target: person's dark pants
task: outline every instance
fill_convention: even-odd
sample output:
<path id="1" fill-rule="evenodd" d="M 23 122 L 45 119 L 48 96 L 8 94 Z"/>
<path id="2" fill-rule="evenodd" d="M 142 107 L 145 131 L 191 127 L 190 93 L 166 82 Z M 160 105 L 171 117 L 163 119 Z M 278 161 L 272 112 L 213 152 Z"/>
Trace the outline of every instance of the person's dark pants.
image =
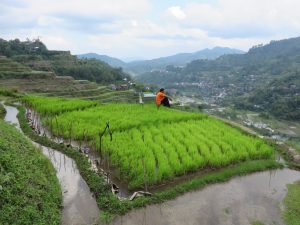
<path id="1" fill-rule="evenodd" d="M 164 97 L 164 98 L 161 102 L 162 105 L 168 107 L 170 107 L 169 99 L 166 97 Z"/>

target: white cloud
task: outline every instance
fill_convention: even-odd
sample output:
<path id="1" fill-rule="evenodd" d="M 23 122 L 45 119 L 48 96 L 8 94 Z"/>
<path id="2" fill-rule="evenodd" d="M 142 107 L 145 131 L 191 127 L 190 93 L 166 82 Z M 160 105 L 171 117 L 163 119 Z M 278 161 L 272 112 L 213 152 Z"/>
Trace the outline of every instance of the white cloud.
<path id="1" fill-rule="evenodd" d="M 62 23 L 62 20 L 58 18 L 49 16 L 39 16 L 37 19 L 37 23 L 39 26 L 48 27 L 57 26 Z"/>
<path id="2" fill-rule="evenodd" d="M 50 49 L 55 49 L 68 50 L 73 47 L 71 42 L 65 39 L 64 37 L 60 36 L 52 36 L 46 35 L 48 36 L 41 36 L 41 38 L 43 42 L 47 43 L 47 47 Z"/>
<path id="3" fill-rule="evenodd" d="M 169 8 L 168 9 L 167 11 L 173 16 L 177 19 L 182 20 L 186 18 L 186 14 L 181 10 L 180 6 L 173 6 Z"/>
<path id="4" fill-rule="evenodd" d="M 147 58 L 163 56 L 177 53 L 196 51 L 202 48 L 213 47 L 218 45 L 239 48 L 246 50 L 253 45 L 260 43 L 265 43 L 272 40 L 300 35 L 300 14 L 298 10 L 300 6 L 300 1 L 296 0 L 219 0 L 214 2 L 193 0 L 182 2 L 170 1 L 169 5 L 164 2 L 164 7 L 157 7 L 160 1 L 144 0 L 40 0 L 1 0 L 0 5 L 0 37 L 8 39 L 15 38 L 25 39 L 26 37 L 33 38 L 40 36 L 50 49 L 69 49 L 74 53 L 95 52 L 120 57 L 140 56 Z"/>
<path id="5" fill-rule="evenodd" d="M 299 29 L 300 15 L 297 10 L 300 6 L 300 1 L 294 0 L 245 0 L 241 1 L 235 0 L 221 0 L 216 4 L 212 5 L 205 3 L 191 3 L 182 8 L 182 10 L 186 16 L 185 20 L 181 22 L 182 25 L 187 26 L 199 27 L 219 36 L 224 32 L 224 37 L 229 37 L 228 33 L 232 32 L 231 38 L 238 38 L 244 36 L 260 37 L 267 36 L 271 34 L 277 34 L 282 33 L 282 31 L 296 34 L 298 29 Z M 240 29 L 243 32 L 239 32 Z"/>

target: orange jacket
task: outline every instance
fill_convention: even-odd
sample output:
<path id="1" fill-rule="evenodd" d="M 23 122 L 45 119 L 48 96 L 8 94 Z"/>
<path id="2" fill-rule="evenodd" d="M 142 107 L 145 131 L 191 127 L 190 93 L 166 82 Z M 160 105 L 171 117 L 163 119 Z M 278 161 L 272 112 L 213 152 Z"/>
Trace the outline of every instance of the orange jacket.
<path id="1" fill-rule="evenodd" d="M 162 100 L 164 99 L 165 95 L 163 92 L 158 92 L 156 96 L 156 103 L 158 107 L 160 105 Z"/>

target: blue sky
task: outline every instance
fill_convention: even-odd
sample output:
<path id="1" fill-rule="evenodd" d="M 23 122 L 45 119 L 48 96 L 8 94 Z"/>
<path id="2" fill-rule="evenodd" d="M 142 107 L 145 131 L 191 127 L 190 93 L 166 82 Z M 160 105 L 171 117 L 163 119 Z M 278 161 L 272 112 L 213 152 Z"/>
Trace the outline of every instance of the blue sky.
<path id="1" fill-rule="evenodd" d="M 237 48 L 247 51 L 251 46 L 285 38 L 300 36 L 300 1 L 296 0 L 169 0 L 53 0 L 0 0 L 0 38 L 7 39 L 18 38 L 22 40 L 36 38 L 40 38 L 50 49 L 69 50 L 74 54 L 93 52 L 100 54 L 105 54 L 123 59 L 137 57 L 147 59 L 175 54 L 181 52 L 192 52 L 207 48 L 218 46 Z"/>

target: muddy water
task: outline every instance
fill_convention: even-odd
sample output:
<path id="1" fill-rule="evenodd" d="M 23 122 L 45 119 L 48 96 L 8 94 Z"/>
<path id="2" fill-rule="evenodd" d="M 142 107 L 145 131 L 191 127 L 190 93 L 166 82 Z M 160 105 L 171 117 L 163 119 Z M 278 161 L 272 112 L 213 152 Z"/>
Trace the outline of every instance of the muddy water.
<path id="1" fill-rule="evenodd" d="M 75 162 L 70 158 L 59 152 L 47 147 L 42 146 L 42 150 L 45 155 L 50 159 L 54 166 L 57 172 L 57 176 L 61 185 L 63 196 L 63 203 L 64 207 L 63 209 L 62 224 L 94 224 L 98 221 L 100 213 L 95 200 L 90 191 L 88 186 L 79 173 Z"/>
<path id="2" fill-rule="evenodd" d="M 18 119 L 17 118 L 18 111 L 15 107 L 4 105 L 2 101 L 1 103 L 5 106 L 4 107 L 6 110 L 6 114 L 4 120 L 14 125 L 17 129 L 21 131 Z"/>
<path id="3" fill-rule="evenodd" d="M 88 186 L 79 173 L 76 164 L 72 159 L 57 151 L 53 149 L 42 146 L 37 143 L 33 142 L 33 144 L 40 148 L 44 154 L 50 159 L 56 170 L 59 181 L 61 186 L 63 198 L 62 224 L 70 225 L 81 224 L 95 224 L 99 222 L 99 217 L 100 213 L 95 200 Z M 5 119 L 5 121 L 9 122 L 16 125 L 16 127 L 20 130 L 19 122 L 17 118 L 18 110 L 14 107 L 9 106 L 5 106 L 7 113 Z"/>
<path id="4" fill-rule="evenodd" d="M 286 184 L 291 183 L 300 179 L 300 172 L 288 169 L 282 169 L 284 170 L 266 171 L 232 179 L 228 182 L 212 185 L 210 185 L 203 189 L 198 191 L 190 192 L 173 200 L 160 205 L 152 205 L 142 209 L 135 210 L 124 216 L 116 218 L 112 224 L 117 225 L 165 225 L 169 224 L 176 225 L 194 225 L 198 224 L 205 225 L 217 225 L 221 224 L 228 225 L 250 225 L 253 221 L 258 220 L 266 224 L 284 224 L 281 218 L 280 210 L 282 206 L 282 202 L 287 192 Z"/>

